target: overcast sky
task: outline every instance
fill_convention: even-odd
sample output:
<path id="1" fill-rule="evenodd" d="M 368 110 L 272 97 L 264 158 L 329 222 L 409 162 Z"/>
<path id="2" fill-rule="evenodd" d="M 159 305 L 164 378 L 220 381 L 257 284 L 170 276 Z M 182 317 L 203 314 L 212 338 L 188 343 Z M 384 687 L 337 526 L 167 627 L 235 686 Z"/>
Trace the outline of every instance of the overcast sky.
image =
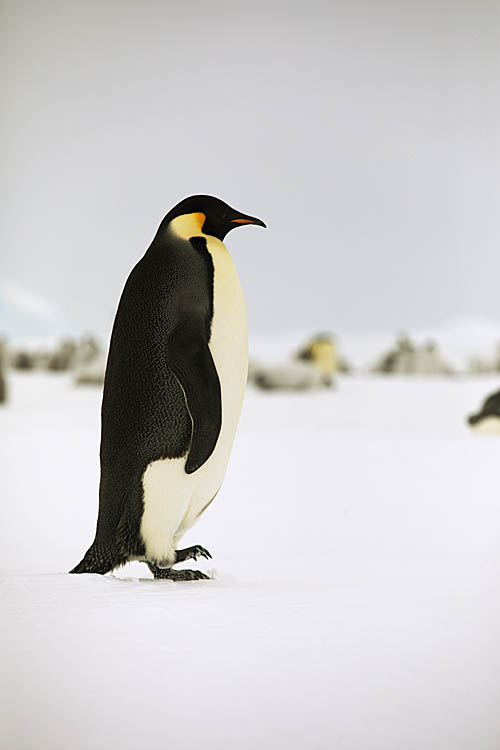
<path id="1" fill-rule="evenodd" d="M 500 320 L 499 121 L 499 4 L 490 0 L 455 0 L 307 2 L 140 2 L 4 0 L 0 57 L 3 78 L 2 129 L 1 277 L 57 300 L 81 327 L 107 332 L 127 273 L 146 249 L 163 215 L 185 195 L 204 192 L 219 196 L 238 209 L 262 217 L 270 229 L 243 228 L 228 235 L 228 243 L 246 291 L 250 326 L 255 332 L 314 327 L 342 330 L 400 329 L 431 325 L 461 314 L 486 315 Z"/>

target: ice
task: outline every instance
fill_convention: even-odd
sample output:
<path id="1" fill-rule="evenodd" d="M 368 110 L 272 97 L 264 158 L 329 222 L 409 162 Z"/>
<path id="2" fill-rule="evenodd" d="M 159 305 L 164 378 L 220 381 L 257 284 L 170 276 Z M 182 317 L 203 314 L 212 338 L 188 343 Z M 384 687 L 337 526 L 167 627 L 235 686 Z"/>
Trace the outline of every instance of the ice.
<path id="1" fill-rule="evenodd" d="M 268 748 L 356 750 L 495 750 L 500 746 L 500 587 L 499 437 L 471 435 L 463 418 L 499 385 L 497 378 L 445 379 L 341 377 L 337 390 L 306 394 L 266 394 L 249 389 L 226 480 L 215 502 L 185 538 L 186 544 L 203 543 L 214 557 L 195 565 L 214 574 L 214 580 L 181 584 L 152 580 L 145 564 L 134 563 L 108 577 L 66 575 L 92 541 L 97 509 L 99 416 L 100 389 L 73 386 L 68 375 L 29 374 L 11 377 L 9 405 L 1 410 L 2 488 L 0 567 L 3 574 L 1 747 L 85 749 L 154 747 L 174 749 Z"/>

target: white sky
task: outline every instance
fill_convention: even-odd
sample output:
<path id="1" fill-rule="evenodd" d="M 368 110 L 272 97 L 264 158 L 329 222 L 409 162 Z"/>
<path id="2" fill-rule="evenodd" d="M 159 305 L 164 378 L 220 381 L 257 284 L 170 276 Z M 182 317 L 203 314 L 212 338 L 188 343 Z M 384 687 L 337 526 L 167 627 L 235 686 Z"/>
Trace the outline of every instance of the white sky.
<path id="1" fill-rule="evenodd" d="M 0 276 L 57 300 L 81 327 L 107 332 L 127 273 L 146 248 L 164 214 L 182 197 L 207 191 L 268 222 L 268 231 L 248 227 L 227 238 L 246 291 L 251 331 L 317 327 L 339 330 L 399 329 L 431 324 L 465 313 L 500 318 L 499 120 L 499 3 L 486 0 L 371 1 L 279 3 L 171 2 L 124 2 L 12 0 L 3 4 L 1 55 L 3 130 Z"/>

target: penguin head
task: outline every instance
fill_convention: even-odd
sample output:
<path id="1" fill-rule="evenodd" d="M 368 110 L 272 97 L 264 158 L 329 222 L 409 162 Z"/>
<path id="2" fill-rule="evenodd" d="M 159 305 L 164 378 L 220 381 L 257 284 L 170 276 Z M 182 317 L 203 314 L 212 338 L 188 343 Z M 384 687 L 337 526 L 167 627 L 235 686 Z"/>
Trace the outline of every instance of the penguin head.
<path id="1" fill-rule="evenodd" d="M 223 201 L 215 197 L 206 195 L 195 195 L 184 199 L 173 208 L 165 217 L 162 224 L 167 225 L 182 217 L 186 217 L 185 223 L 195 235 L 198 231 L 215 237 L 222 241 L 228 233 L 234 228 L 250 224 L 256 225 L 266 228 L 265 223 L 257 218 L 240 212 L 231 207 Z"/>

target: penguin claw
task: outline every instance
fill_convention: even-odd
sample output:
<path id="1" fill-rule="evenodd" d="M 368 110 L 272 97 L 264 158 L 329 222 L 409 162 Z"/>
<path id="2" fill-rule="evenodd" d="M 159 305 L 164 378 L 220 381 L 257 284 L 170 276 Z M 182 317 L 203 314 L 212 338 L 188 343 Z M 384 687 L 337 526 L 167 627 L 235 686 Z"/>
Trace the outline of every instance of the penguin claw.
<path id="1" fill-rule="evenodd" d="M 211 578 L 204 573 L 200 571 L 194 570 L 184 570 L 180 571 L 174 571 L 176 575 L 173 580 L 180 580 L 178 581 L 187 580 L 208 580 Z"/>
<path id="2" fill-rule="evenodd" d="M 188 569 L 184 570 L 177 570 L 172 568 L 162 569 L 148 561 L 147 564 L 155 579 L 176 581 L 209 580 L 210 576 L 200 571 Z"/>
<path id="3" fill-rule="evenodd" d="M 191 559 L 197 560 L 198 556 L 204 557 L 206 559 L 211 559 L 212 557 L 209 551 L 204 548 L 200 545 L 196 545 L 182 550 L 177 550 L 176 555 L 176 563 L 185 561 Z"/>
<path id="4" fill-rule="evenodd" d="M 210 577 L 202 572 L 197 570 L 192 570 L 188 569 L 184 570 L 178 570 L 170 569 L 168 572 L 168 576 L 164 576 L 173 581 L 183 581 L 204 580 L 202 579 L 209 580 Z"/>

